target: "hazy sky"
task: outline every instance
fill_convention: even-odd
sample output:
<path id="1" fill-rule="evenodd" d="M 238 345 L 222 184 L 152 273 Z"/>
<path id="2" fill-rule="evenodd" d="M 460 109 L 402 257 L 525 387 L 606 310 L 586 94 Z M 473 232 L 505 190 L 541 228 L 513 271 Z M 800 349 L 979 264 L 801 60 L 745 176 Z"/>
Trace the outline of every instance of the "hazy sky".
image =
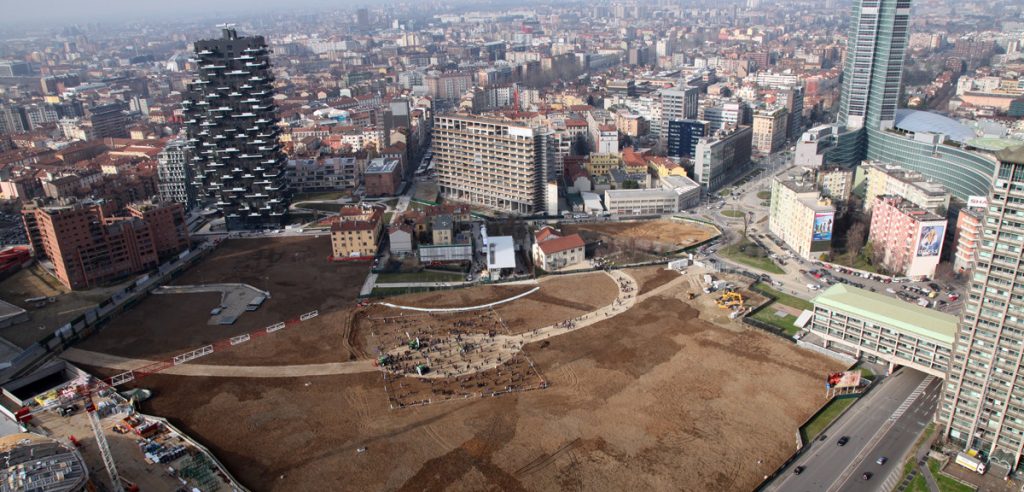
<path id="1" fill-rule="evenodd" d="M 63 24 L 78 22 L 93 22 L 106 20 L 144 19 L 158 20 L 162 17 L 204 17 L 242 12 L 247 13 L 278 10 L 293 10 L 297 8 L 342 9 L 355 5 L 366 5 L 371 3 L 365 0 L 155 0 L 46 0 L 39 2 L 20 0 L 0 0 L 0 24 L 55 22 Z"/>

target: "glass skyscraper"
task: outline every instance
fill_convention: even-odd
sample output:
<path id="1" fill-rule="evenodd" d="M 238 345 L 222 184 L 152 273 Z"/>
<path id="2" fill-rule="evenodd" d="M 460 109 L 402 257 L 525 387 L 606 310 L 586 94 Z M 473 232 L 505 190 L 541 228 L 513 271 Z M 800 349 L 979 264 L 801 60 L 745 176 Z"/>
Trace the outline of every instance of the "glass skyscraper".
<path id="1" fill-rule="evenodd" d="M 855 0 L 849 30 L 838 124 L 850 130 L 865 128 L 891 128 L 894 122 L 903 70 L 903 62 L 909 37 L 908 25 L 911 0 Z"/>
<path id="2" fill-rule="evenodd" d="M 1024 442 L 1024 374 L 1022 370 L 1024 351 L 1024 146 L 997 152 L 999 162 L 988 199 L 981 240 L 954 346 L 953 356 L 939 409 L 939 419 L 945 426 L 948 440 L 966 449 L 977 450 L 993 464 L 999 464 L 1011 470 L 1016 469 L 1020 461 Z"/>
<path id="3" fill-rule="evenodd" d="M 828 163 L 852 168 L 867 159 L 899 165 L 908 170 L 916 171 L 942 185 L 961 200 L 987 193 L 997 161 L 989 153 L 979 152 L 962 142 L 954 142 L 938 127 L 933 131 L 916 133 L 900 128 L 900 117 L 897 111 L 905 55 L 908 43 L 911 0 L 854 0 L 849 30 L 839 113 L 834 145 L 826 151 L 824 160 Z M 938 114 L 932 116 L 935 120 L 946 119 Z"/>

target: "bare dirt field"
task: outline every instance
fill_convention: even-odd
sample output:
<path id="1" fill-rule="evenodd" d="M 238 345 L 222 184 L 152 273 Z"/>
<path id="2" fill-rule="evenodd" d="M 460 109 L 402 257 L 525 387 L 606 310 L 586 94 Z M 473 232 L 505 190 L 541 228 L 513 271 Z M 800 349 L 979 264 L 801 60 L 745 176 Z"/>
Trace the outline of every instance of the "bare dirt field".
<path id="1" fill-rule="evenodd" d="M 446 308 L 472 306 L 487 304 L 509 298 L 533 289 L 535 285 L 519 284 L 515 285 L 486 285 L 455 289 L 416 293 L 390 297 L 386 301 L 399 305 L 415 307 Z"/>
<path id="2" fill-rule="evenodd" d="M 517 334 L 573 318 L 613 302 L 617 294 L 616 284 L 608 275 L 602 272 L 543 277 L 540 282 L 540 290 L 514 302 L 495 307 L 495 311 L 507 325 L 511 333 Z"/>
<path id="3" fill-rule="evenodd" d="M 628 264 L 653 260 L 664 254 L 707 240 L 718 234 L 717 230 L 710 226 L 692 222 L 663 219 L 647 221 L 565 224 L 561 226 L 565 234 L 579 233 L 587 243 L 602 242 L 595 250 L 595 257 L 602 258 L 615 264 Z"/>
<path id="4" fill-rule="evenodd" d="M 680 273 L 673 270 L 668 269 L 663 265 L 652 266 L 628 269 L 627 272 L 639 283 L 639 294 L 645 294 L 680 277 Z"/>
<path id="5" fill-rule="evenodd" d="M 366 264 L 330 263 L 326 259 L 330 252 L 329 237 L 303 238 L 239 239 L 224 241 L 215 252 L 171 283 L 180 285 L 239 282 L 270 291 L 271 297 L 257 311 L 244 313 L 232 326 L 211 326 L 207 324 L 211 309 L 219 304 L 219 294 L 171 294 L 150 296 L 118 317 L 99 333 L 79 345 L 83 349 L 126 357 L 155 359 L 172 355 L 232 336 L 257 330 L 278 322 L 297 318 L 300 314 L 315 310 L 321 311 L 324 315 L 222 353 L 216 353 L 204 359 L 205 364 L 288 364 L 330 362 L 350 359 L 350 353 L 344 344 L 347 319 L 369 268 Z"/>
<path id="6" fill-rule="evenodd" d="M 142 381 L 156 396 L 143 404 L 147 412 L 168 417 L 211 448 L 241 481 L 256 490 L 317 490 L 345 488 L 363 490 L 749 490 L 792 453 L 796 427 L 823 403 L 820 386 L 821 375 L 841 364 L 763 333 L 734 324 L 723 328 L 707 323 L 675 293 L 642 301 L 632 309 L 607 321 L 524 347 L 551 387 L 541 390 L 391 410 L 378 372 L 340 376 L 285 379 L 192 378 L 156 375 Z"/>

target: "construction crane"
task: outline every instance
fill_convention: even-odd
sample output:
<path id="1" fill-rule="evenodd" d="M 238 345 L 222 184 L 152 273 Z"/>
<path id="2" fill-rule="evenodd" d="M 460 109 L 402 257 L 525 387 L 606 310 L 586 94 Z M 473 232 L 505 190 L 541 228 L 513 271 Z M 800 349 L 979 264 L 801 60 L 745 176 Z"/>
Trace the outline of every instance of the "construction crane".
<path id="1" fill-rule="evenodd" d="M 106 438 L 96 411 L 97 409 L 93 397 L 94 390 L 89 388 L 88 384 L 83 384 L 78 387 L 78 393 L 85 401 L 85 407 L 101 456 L 110 478 L 112 487 L 115 492 L 124 492 L 120 477 Z"/>

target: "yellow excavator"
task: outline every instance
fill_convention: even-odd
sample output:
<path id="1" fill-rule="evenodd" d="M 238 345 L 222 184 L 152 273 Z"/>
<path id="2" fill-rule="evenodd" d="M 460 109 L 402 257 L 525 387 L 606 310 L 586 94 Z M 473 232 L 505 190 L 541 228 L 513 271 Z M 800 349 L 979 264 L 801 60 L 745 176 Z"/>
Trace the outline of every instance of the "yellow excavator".
<path id="1" fill-rule="evenodd" d="M 734 309 L 743 308 L 744 300 L 741 294 L 732 290 L 727 290 L 722 292 L 720 296 L 715 301 L 718 307 L 722 309 Z"/>

